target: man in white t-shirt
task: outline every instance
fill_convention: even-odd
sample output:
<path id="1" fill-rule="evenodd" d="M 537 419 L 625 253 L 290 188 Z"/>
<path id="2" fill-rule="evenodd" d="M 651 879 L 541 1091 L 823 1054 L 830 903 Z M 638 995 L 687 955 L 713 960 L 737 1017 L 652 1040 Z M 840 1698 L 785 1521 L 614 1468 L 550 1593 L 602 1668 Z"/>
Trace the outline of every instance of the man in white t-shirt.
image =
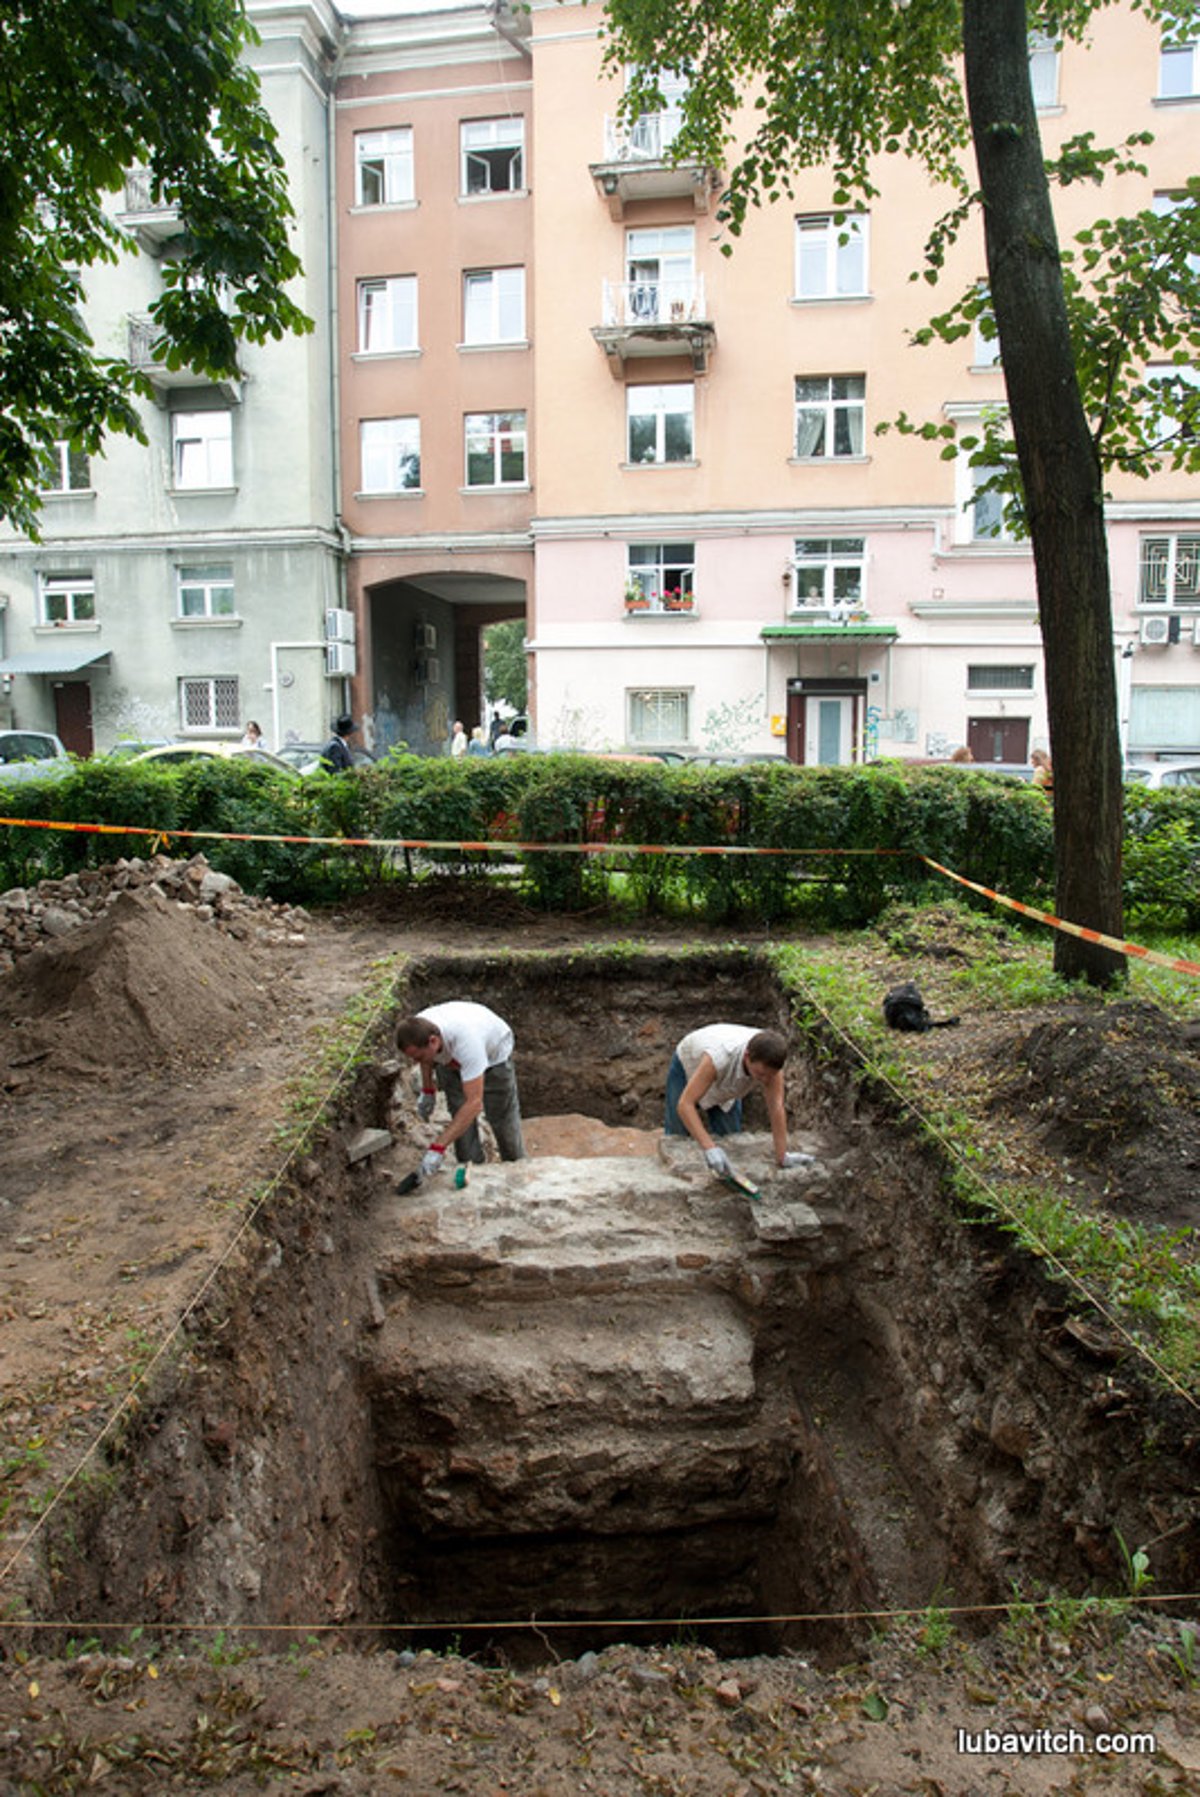
<path id="1" fill-rule="evenodd" d="M 783 1072 L 788 1050 L 786 1040 L 779 1032 L 719 1022 L 693 1031 L 678 1044 L 667 1072 L 665 1134 L 690 1134 L 705 1153 L 706 1163 L 715 1174 L 725 1175 L 732 1171 L 726 1151 L 712 1139 L 742 1132 L 742 1098 L 757 1086 L 763 1091 L 778 1166 L 785 1168 L 811 1165 L 812 1155 L 788 1151 Z"/>
<path id="2" fill-rule="evenodd" d="M 503 1160 L 524 1159 L 517 1081 L 512 1062 L 514 1039 L 510 1025 L 485 1006 L 469 1001 L 448 1001 L 401 1020 L 396 1029 L 397 1048 L 422 1070 L 422 1090 L 417 1109 L 423 1120 L 432 1116 L 438 1086 L 446 1096 L 452 1119 L 438 1142 L 429 1145 L 419 1168 L 425 1178 L 438 1171 L 447 1150 L 453 1143 L 458 1162 L 483 1162 L 484 1154 L 476 1121 L 482 1112 L 489 1120 Z"/>

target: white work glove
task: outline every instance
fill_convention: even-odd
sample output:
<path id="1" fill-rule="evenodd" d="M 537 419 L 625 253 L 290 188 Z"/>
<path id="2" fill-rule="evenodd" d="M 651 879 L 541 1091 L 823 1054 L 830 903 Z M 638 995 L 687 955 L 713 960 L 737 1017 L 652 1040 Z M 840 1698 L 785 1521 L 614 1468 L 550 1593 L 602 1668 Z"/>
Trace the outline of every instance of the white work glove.
<path id="1" fill-rule="evenodd" d="M 420 1165 L 420 1173 L 423 1178 L 431 1177 L 438 1172 L 442 1165 L 446 1152 L 445 1148 L 430 1147 L 423 1155 Z"/>
<path id="2" fill-rule="evenodd" d="M 797 1151 L 787 1151 L 780 1157 L 779 1164 L 781 1168 L 786 1169 L 804 1168 L 815 1164 L 816 1157 L 808 1153 Z"/>
<path id="3" fill-rule="evenodd" d="M 431 1118 L 435 1107 L 437 1095 L 436 1089 L 422 1089 L 419 1095 L 417 1103 L 417 1112 L 420 1119 L 426 1122 Z"/>
<path id="4" fill-rule="evenodd" d="M 719 1176 L 725 1176 L 731 1173 L 732 1169 L 727 1155 L 724 1149 L 715 1145 L 705 1151 L 705 1159 L 710 1171 Z"/>

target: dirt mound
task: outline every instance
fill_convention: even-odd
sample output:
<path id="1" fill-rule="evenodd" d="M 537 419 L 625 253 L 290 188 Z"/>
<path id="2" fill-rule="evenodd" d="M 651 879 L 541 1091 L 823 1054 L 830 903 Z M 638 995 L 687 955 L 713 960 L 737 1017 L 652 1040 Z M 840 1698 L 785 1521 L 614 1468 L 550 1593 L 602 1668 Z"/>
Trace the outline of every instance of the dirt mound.
<path id="1" fill-rule="evenodd" d="M 1099 1009 L 1074 1008 L 1041 1023 L 994 1055 L 1007 1061 L 1016 1074 L 995 1094 L 994 1109 L 1032 1117 L 1044 1144 L 1055 1152 L 1075 1159 L 1098 1179 L 1097 1199 L 1104 1207 L 1146 1222 L 1173 1227 L 1194 1227 L 1200 1220 L 1197 1190 L 1200 1162 L 1200 1048 L 1193 1034 L 1150 1003 L 1126 1003 Z"/>
<path id="2" fill-rule="evenodd" d="M 85 1077 L 133 1067 L 150 1069 L 185 1058 L 212 1060 L 241 1035 L 247 1022 L 274 1004 L 265 967 L 255 946 L 214 929 L 190 908 L 171 903 L 156 892 L 122 892 L 98 919 L 29 953 L 0 986 L 1 1054 L 10 1074 L 37 1067 L 39 1078 L 54 1071 Z"/>

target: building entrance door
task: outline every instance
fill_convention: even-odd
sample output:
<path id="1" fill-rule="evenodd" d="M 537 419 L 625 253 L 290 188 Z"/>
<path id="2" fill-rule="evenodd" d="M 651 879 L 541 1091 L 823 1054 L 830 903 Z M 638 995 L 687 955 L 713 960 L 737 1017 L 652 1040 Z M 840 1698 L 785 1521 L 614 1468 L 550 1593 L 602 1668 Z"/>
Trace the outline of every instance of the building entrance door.
<path id="1" fill-rule="evenodd" d="M 804 701 L 804 764 L 809 765 L 846 765 L 852 760 L 854 713 L 855 701 L 853 695 L 835 694 L 807 695 Z"/>
<path id="2" fill-rule="evenodd" d="M 54 682 L 55 722 L 56 732 L 69 752 L 84 757 L 92 755 L 94 746 L 92 723 L 92 705 L 90 684 L 85 681 Z"/>
<path id="3" fill-rule="evenodd" d="M 976 763 L 998 762 L 1021 764 L 1028 761 L 1029 720 L 1004 717 L 968 718 L 967 744 Z"/>

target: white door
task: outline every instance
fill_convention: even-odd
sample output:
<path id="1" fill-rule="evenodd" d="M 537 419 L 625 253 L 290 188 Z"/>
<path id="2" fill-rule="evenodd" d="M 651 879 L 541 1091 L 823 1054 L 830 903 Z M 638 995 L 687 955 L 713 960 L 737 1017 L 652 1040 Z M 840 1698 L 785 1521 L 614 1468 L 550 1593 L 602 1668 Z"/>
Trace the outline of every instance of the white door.
<path id="1" fill-rule="evenodd" d="M 804 718 L 804 760 L 806 765 L 847 765 L 852 758 L 854 699 L 848 695 L 814 695 L 806 698 Z"/>

